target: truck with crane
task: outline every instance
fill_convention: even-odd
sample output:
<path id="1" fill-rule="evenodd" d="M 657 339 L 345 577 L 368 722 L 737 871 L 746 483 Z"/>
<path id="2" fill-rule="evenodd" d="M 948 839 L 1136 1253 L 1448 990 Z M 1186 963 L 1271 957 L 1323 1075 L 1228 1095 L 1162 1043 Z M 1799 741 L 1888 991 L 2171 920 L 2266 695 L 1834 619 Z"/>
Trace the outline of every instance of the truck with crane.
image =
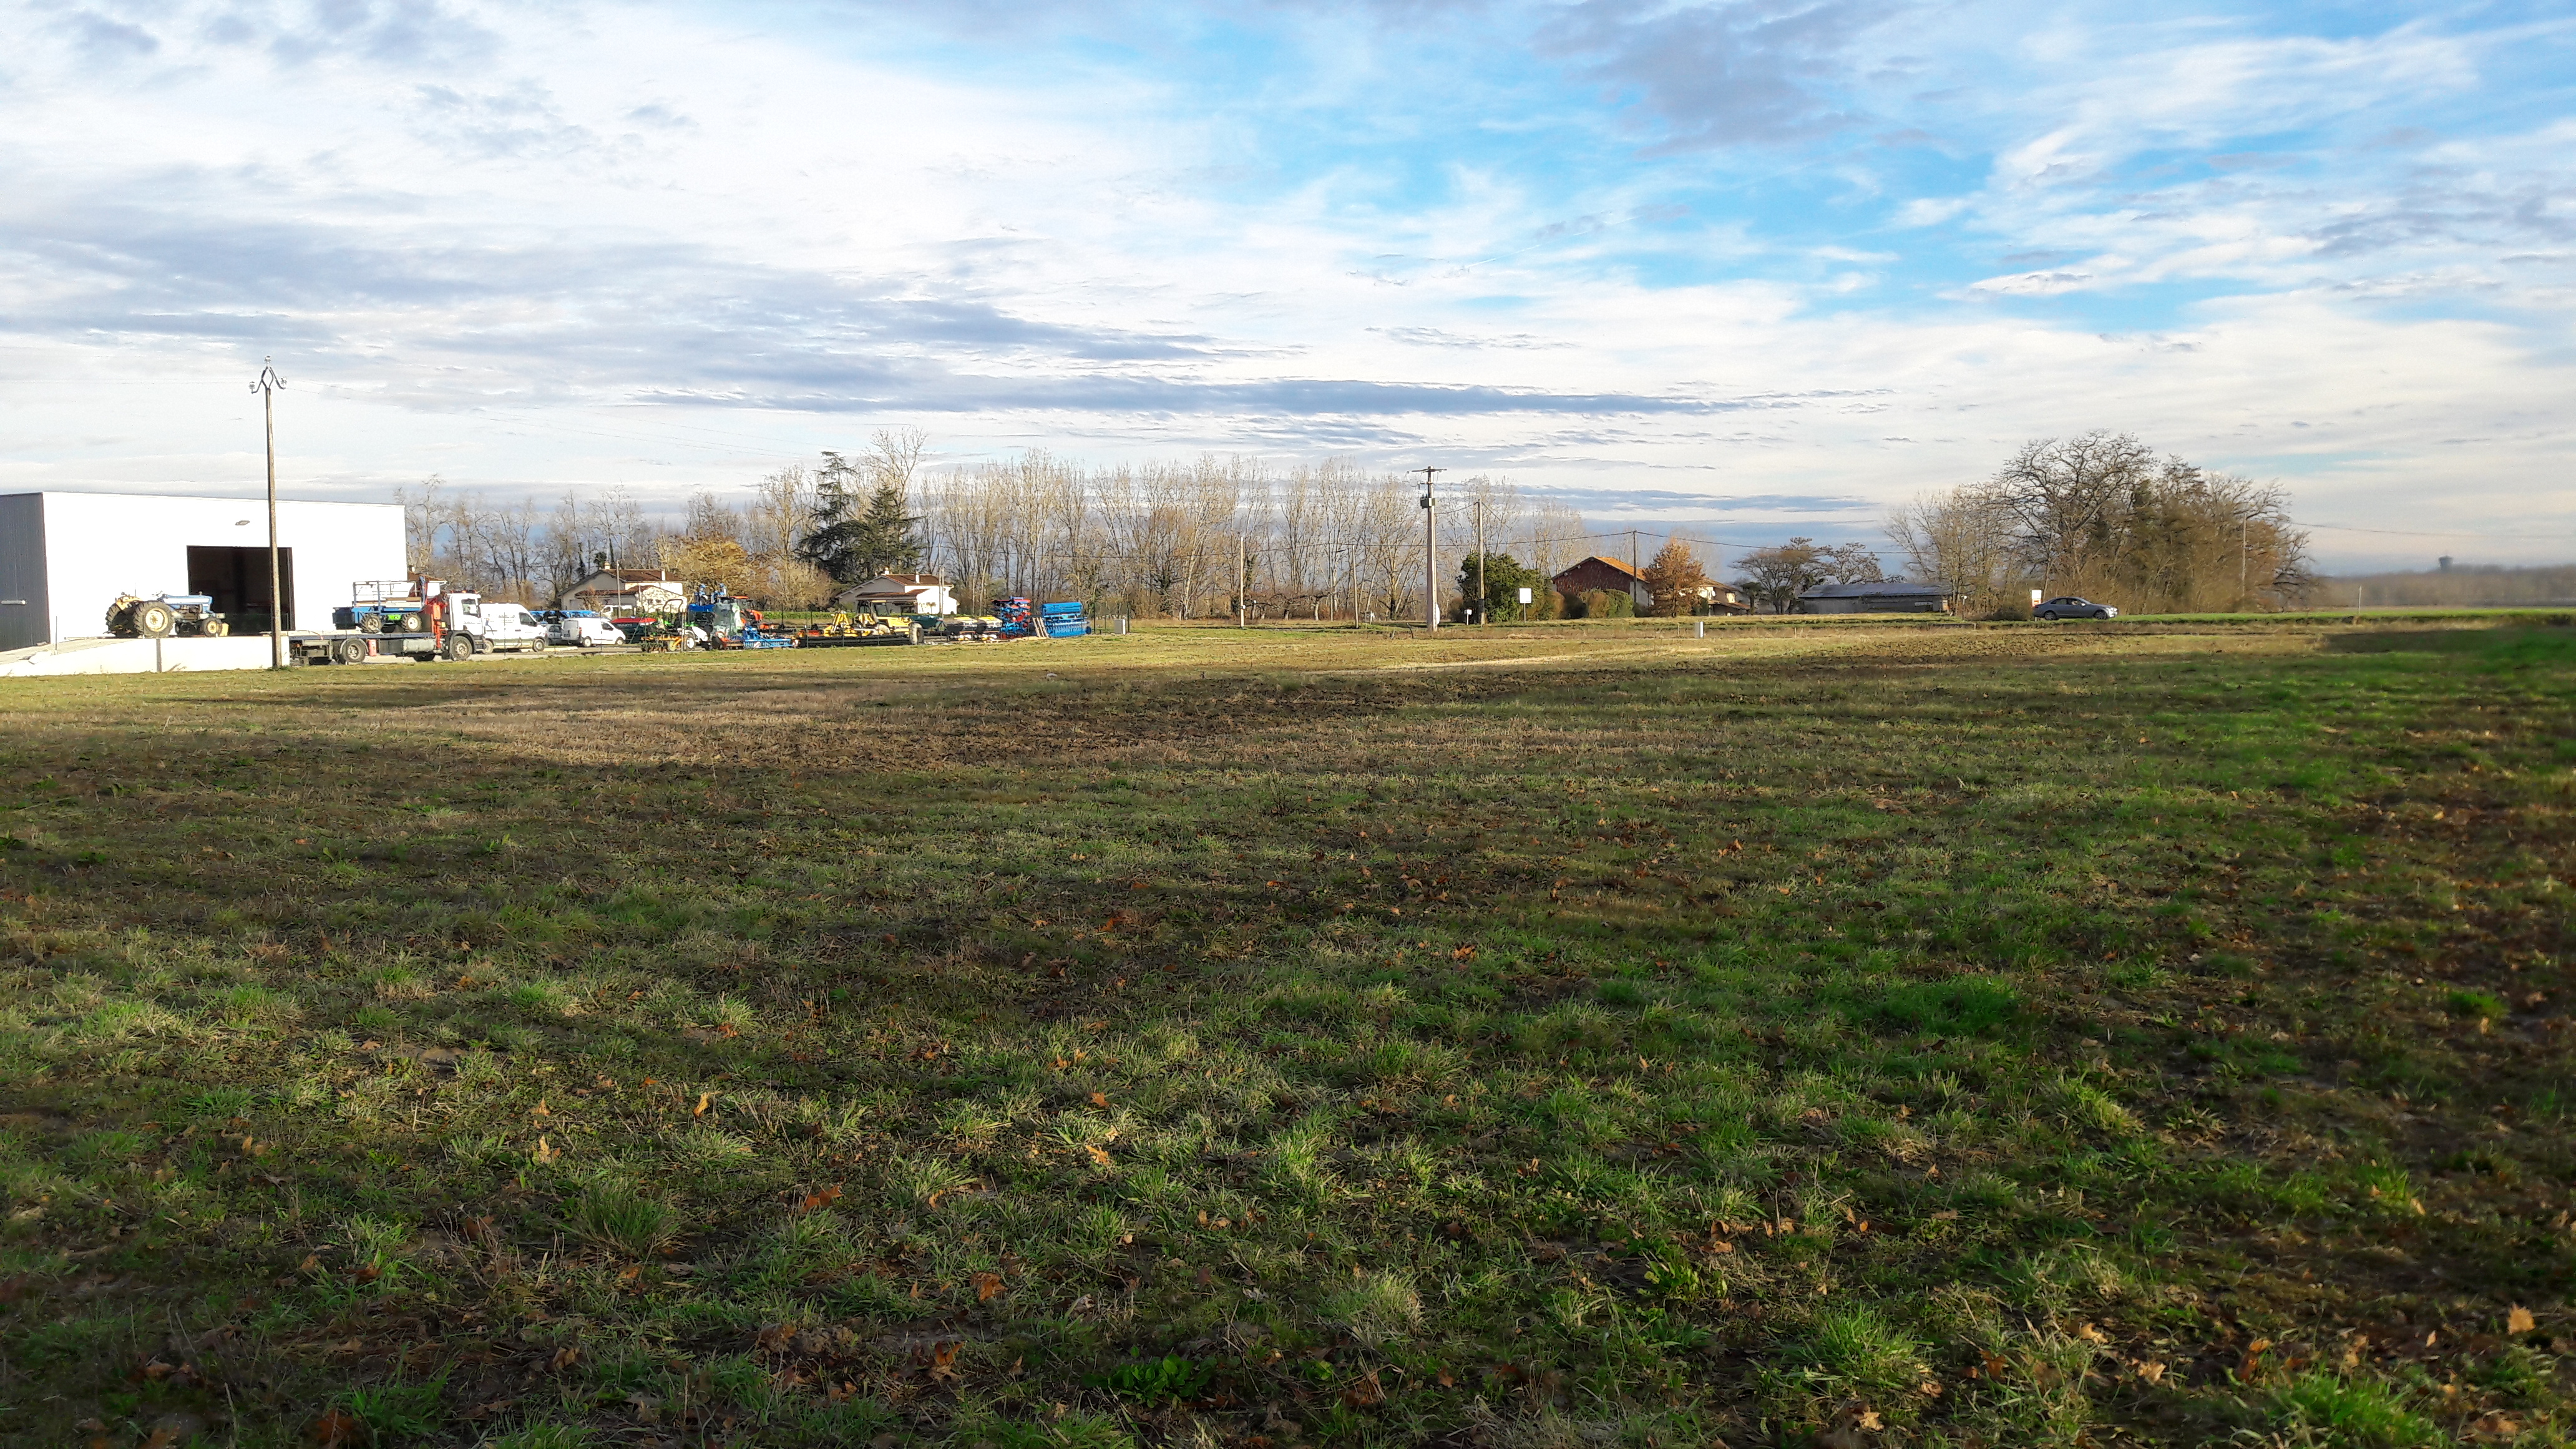
<path id="1" fill-rule="evenodd" d="M 335 611 L 335 631 L 298 632 L 286 640 L 299 662 L 353 664 L 375 657 L 462 660 L 497 651 L 545 652 L 550 638 L 546 626 L 520 604 L 483 600 L 479 594 L 448 590 L 442 580 L 424 579 L 362 582 L 354 586 L 351 606 Z"/>

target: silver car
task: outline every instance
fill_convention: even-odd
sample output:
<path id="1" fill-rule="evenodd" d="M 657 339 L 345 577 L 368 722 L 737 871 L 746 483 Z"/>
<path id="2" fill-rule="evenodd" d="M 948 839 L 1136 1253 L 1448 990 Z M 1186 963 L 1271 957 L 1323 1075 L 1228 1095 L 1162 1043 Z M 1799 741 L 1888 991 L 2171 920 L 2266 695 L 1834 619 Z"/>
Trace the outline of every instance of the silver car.
<path id="1" fill-rule="evenodd" d="M 2119 611 L 2113 606 L 2095 603 L 2077 596 L 2063 596 L 2047 600 L 2033 609 L 2035 618 L 2051 621 L 2076 618 L 2109 620 L 2117 617 Z"/>

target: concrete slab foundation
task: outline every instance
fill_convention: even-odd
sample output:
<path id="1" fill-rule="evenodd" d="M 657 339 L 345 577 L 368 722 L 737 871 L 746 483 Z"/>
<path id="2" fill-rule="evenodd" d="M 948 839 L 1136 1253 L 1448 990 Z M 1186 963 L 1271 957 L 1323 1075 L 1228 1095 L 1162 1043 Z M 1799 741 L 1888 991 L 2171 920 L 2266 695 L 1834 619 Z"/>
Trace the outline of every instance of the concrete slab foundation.
<path id="1" fill-rule="evenodd" d="M 82 639 L 0 653 L 0 679 L 45 676 L 265 669 L 271 664 L 270 639 L 264 635 L 218 638 L 176 637 L 161 639 Z"/>

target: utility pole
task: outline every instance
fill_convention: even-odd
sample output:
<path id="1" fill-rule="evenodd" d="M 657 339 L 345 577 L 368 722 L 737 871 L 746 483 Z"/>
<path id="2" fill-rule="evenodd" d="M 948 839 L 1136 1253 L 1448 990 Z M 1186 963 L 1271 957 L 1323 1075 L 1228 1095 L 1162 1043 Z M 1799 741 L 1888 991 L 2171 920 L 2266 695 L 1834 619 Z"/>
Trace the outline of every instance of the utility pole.
<path id="1" fill-rule="evenodd" d="M 1632 528 L 1629 532 L 1631 541 L 1631 564 L 1632 576 L 1641 576 L 1638 560 L 1638 531 Z M 1632 577 L 1630 588 L 1633 603 L 1633 592 L 1635 585 Z"/>
<path id="2" fill-rule="evenodd" d="M 1433 482 L 1435 473 L 1444 469 L 1427 466 L 1419 470 L 1425 477 L 1420 503 L 1425 521 L 1425 546 L 1426 590 L 1425 605 L 1427 630 L 1436 632 L 1439 622 L 1438 576 Z"/>
<path id="3" fill-rule="evenodd" d="M 1488 622 L 1489 601 L 1485 575 L 1485 544 L 1482 529 L 1482 511 L 1484 499 L 1480 497 L 1473 500 L 1474 532 L 1476 551 L 1476 621 L 1480 626 Z"/>
<path id="4" fill-rule="evenodd" d="M 285 667 L 282 633 L 283 600 L 281 596 L 281 575 L 278 543 L 276 465 L 274 439 L 273 394 L 285 386 L 285 379 L 273 372 L 272 358 L 264 356 L 262 372 L 249 389 L 262 395 L 266 441 L 268 560 L 270 589 L 269 610 L 273 670 Z"/>
<path id="5" fill-rule="evenodd" d="M 1248 628 L 1248 540 L 1246 534 L 1238 533 L 1238 586 L 1237 595 L 1239 628 Z"/>

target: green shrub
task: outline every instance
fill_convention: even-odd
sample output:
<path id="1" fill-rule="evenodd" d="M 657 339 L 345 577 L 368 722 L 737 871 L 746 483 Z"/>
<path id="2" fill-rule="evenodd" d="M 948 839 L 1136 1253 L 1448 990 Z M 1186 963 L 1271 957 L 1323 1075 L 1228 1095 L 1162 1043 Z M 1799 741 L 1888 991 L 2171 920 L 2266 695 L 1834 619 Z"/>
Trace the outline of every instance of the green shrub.
<path id="1" fill-rule="evenodd" d="M 1573 617 L 1596 619 L 1631 618 L 1636 614 L 1633 596 L 1625 590 L 1596 590 L 1584 591 L 1580 596 L 1568 602 L 1573 606 Z"/>

